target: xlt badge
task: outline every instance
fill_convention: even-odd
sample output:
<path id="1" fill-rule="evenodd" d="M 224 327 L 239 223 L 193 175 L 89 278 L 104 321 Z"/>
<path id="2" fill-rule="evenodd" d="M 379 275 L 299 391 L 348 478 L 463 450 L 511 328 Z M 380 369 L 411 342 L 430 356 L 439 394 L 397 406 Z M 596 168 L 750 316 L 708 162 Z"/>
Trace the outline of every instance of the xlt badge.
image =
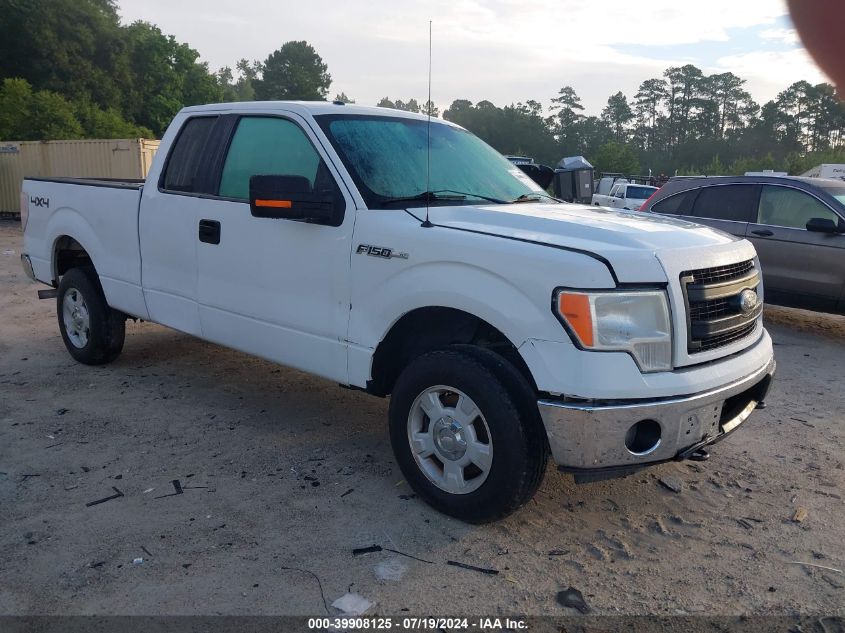
<path id="1" fill-rule="evenodd" d="M 365 254 L 370 256 L 388 259 L 392 258 L 407 259 L 409 258 L 408 253 L 395 252 L 392 248 L 361 244 L 357 247 L 356 254 Z"/>

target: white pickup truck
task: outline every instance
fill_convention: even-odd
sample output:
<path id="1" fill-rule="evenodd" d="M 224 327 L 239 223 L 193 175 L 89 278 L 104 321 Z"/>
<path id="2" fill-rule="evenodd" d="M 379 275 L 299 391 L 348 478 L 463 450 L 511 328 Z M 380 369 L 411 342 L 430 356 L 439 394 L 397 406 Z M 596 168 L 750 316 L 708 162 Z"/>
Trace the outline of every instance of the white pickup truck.
<path id="1" fill-rule="evenodd" d="M 607 195 L 597 193 L 593 194 L 591 202 L 595 206 L 601 206 L 626 210 L 639 211 L 642 206 L 654 193 L 658 191 L 657 187 L 646 185 L 633 184 L 623 180 L 615 182 Z"/>
<path id="2" fill-rule="evenodd" d="M 753 245 L 716 230 L 668 218 L 557 202 L 493 149 L 457 125 L 411 113 L 331 103 L 257 102 L 189 107 L 179 113 L 167 131 L 146 183 L 64 179 L 26 179 L 22 190 L 23 266 L 30 277 L 56 288 L 58 326 L 69 354 L 84 364 L 106 364 L 121 353 L 126 317 L 150 321 L 380 396 L 390 395 L 389 430 L 396 459 L 408 483 L 435 508 L 466 521 L 481 522 L 503 517 L 531 498 L 542 480 L 549 455 L 580 482 L 628 473 L 647 465 L 678 459 L 707 459 L 706 447 L 738 428 L 765 399 L 775 367 L 771 340 L 762 323 L 762 282 Z"/>

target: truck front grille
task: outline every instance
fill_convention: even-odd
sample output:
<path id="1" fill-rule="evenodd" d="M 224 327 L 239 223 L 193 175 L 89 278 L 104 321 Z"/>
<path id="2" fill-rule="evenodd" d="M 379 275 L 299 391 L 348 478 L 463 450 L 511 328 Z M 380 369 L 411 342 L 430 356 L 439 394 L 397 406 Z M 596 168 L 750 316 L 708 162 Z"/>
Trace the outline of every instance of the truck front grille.
<path id="1" fill-rule="evenodd" d="M 739 263 L 682 272 L 680 278 L 686 304 L 689 353 L 698 353 L 723 347 L 750 335 L 755 331 L 758 319 L 763 309 L 762 303 L 756 295 L 761 280 L 753 260 Z M 746 289 L 754 291 L 754 295 L 747 294 L 743 305 L 743 293 Z"/>

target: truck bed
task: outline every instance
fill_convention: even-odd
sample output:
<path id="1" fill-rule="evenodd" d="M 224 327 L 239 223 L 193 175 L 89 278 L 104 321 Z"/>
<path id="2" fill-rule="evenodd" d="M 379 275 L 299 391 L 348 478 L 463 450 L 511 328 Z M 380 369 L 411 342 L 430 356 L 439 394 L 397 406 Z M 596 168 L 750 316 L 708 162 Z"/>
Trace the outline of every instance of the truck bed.
<path id="1" fill-rule="evenodd" d="M 96 268 L 109 306 L 144 319 L 146 312 L 141 285 L 141 264 L 138 231 L 138 217 L 143 181 L 87 178 L 25 178 L 21 189 L 28 208 L 26 229 L 24 235 L 24 250 L 30 255 L 34 272 L 38 280 L 53 285 L 61 272 L 53 269 L 54 251 L 67 247 L 71 236 L 90 256 Z"/>

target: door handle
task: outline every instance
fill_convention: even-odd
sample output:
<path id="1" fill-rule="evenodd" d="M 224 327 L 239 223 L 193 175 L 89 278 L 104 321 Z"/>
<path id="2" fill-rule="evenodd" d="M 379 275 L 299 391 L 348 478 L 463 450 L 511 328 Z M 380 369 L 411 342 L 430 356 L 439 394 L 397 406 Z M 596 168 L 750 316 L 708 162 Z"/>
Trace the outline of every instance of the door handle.
<path id="1" fill-rule="evenodd" d="M 220 243 L 221 226 L 219 221 L 205 219 L 201 219 L 199 223 L 198 237 L 201 242 L 216 245 Z"/>
<path id="2" fill-rule="evenodd" d="M 766 229 L 763 229 L 759 230 L 755 230 L 749 231 L 753 234 L 758 236 L 767 237 L 774 235 L 774 233 L 770 230 Z"/>

